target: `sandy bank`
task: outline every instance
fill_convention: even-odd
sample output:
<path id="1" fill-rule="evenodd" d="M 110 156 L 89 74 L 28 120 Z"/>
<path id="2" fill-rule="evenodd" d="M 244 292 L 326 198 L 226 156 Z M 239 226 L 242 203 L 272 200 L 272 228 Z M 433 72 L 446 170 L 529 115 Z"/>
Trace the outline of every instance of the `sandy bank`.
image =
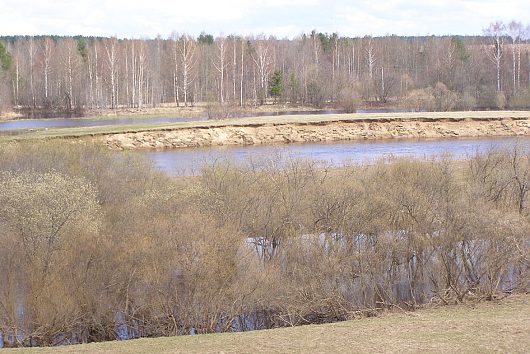
<path id="1" fill-rule="evenodd" d="M 415 115 L 405 116 L 401 115 L 397 118 L 375 118 L 326 120 L 320 121 L 288 121 L 284 123 L 270 123 L 266 121 L 245 125 L 241 124 L 218 124 L 214 126 L 203 126 L 175 128 L 167 130 L 147 131 L 106 135 L 103 139 L 107 146 L 114 149 L 156 149 L 188 147 L 232 145 L 248 145 L 305 142 L 320 142 L 350 140 L 410 138 L 443 138 L 497 136 L 519 136 L 530 135 L 530 114 L 526 112 L 517 112 L 513 114 L 499 112 L 498 116 L 490 113 L 484 115 L 474 114 L 469 115 L 445 114 L 437 114 L 429 117 Z"/>

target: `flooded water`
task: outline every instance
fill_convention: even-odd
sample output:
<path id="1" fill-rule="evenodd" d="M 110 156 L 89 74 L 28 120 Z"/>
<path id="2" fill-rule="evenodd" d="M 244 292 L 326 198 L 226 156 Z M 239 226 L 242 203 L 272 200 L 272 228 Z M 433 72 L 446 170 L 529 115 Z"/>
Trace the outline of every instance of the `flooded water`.
<path id="1" fill-rule="evenodd" d="M 171 123 L 193 121 L 202 121 L 208 119 L 205 117 L 195 117 L 191 118 L 181 117 L 148 117 L 144 118 L 126 117 L 110 117 L 108 118 L 60 118 L 38 119 L 23 119 L 0 122 L 0 133 L 4 134 L 14 134 L 17 132 L 8 132 L 13 130 L 24 129 L 63 128 L 70 127 L 87 127 L 98 126 L 121 125 L 155 123 Z M 260 116 L 295 115 L 335 114 L 342 113 L 342 111 L 336 110 L 320 110 L 316 111 L 295 111 L 273 112 L 258 112 L 238 113 L 233 116 L 235 117 Z"/>
<path id="2" fill-rule="evenodd" d="M 402 108 L 368 108 L 366 109 L 358 109 L 357 108 L 356 113 L 398 113 L 417 112 L 421 112 L 419 111 L 414 109 Z"/>
<path id="3" fill-rule="evenodd" d="M 525 148 L 530 148 L 530 138 L 481 138 L 459 139 L 405 140 L 357 141 L 348 142 L 291 144 L 281 145 L 266 145 L 227 147 L 190 148 L 156 151 L 136 151 L 154 162 L 155 166 L 172 175 L 195 175 L 199 173 L 202 166 L 219 161 L 247 162 L 248 161 L 259 162 L 279 156 L 290 158 L 312 159 L 322 166 L 336 167 L 357 164 L 371 163 L 381 158 L 390 157 L 405 157 L 428 158 L 439 157 L 446 152 L 456 159 L 462 159 L 478 151 L 483 152 L 496 147 L 508 147 L 518 144 Z"/>
<path id="4" fill-rule="evenodd" d="M 93 118 L 54 118 L 32 119 L 23 119 L 8 121 L 0 121 L 0 134 L 5 135 L 23 134 L 25 129 L 61 128 L 74 127 L 88 127 L 97 126 L 120 125 L 155 123 L 170 123 L 207 120 L 207 117 L 179 117 L 170 116 L 166 117 L 149 117 L 145 118 L 123 117 Z M 230 117 L 235 118 L 239 117 L 262 116 L 299 115 L 334 114 L 340 114 L 345 112 L 341 110 L 316 110 L 314 111 L 289 111 L 253 112 L 233 113 Z M 404 112 L 411 112 L 411 110 L 403 109 L 358 109 L 356 113 L 381 113 Z"/>
<path id="5" fill-rule="evenodd" d="M 64 118 L 42 119 L 23 119 L 10 121 L 0 122 L 0 131 L 7 131 L 19 129 L 31 129 L 54 128 L 79 127 L 104 126 L 109 125 L 124 125 L 135 124 L 158 123 L 168 123 L 204 120 L 204 118 L 163 117 L 143 118 L 122 117 L 120 118 L 96 118 L 92 119 L 80 118 Z"/>

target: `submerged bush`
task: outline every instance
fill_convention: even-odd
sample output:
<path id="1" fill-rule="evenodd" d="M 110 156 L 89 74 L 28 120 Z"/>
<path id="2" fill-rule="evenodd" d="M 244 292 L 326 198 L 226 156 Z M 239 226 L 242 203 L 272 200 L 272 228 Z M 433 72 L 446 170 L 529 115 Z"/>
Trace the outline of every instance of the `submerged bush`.
<path id="1" fill-rule="evenodd" d="M 528 275 L 530 218 L 527 188 L 530 183 L 530 155 L 520 149 L 498 150 L 472 156 L 468 162 L 400 160 L 326 171 L 307 161 L 289 160 L 243 166 L 220 163 L 205 167 L 199 177 L 171 179 L 153 169 L 149 163 L 132 155 L 119 155 L 87 145 L 43 144 L 6 146 L 0 148 L 0 284 L 0 330 L 8 345 L 47 345 L 177 334 L 235 331 L 342 320 L 399 306 L 411 309 L 431 301 L 447 303 L 493 298 L 506 291 L 529 290 Z"/>

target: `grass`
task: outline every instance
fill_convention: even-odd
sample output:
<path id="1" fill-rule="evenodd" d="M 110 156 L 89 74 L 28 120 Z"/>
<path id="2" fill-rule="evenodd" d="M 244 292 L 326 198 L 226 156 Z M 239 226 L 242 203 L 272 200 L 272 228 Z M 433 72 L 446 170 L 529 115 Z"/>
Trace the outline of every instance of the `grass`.
<path id="1" fill-rule="evenodd" d="M 169 116 L 190 118 L 207 116 L 207 102 L 198 102 L 193 106 L 184 107 L 182 104 L 178 107 L 173 103 L 168 103 L 162 104 L 156 107 L 130 108 L 121 107 L 117 109 L 101 109 L 87 110 L 82 117 L 74 117 L 77 119 L 92 119 L 127 118 L 152 118 L 165 117 Z M 244 106 L 244 107 L 235 106 L 229 108 L 235 113 L 253 113 L 272 112 L 295 111 L 315 111 L 328 108 L 320 108 L 309 106 L 294 106 L 279 104 L 266 104 L 261 106 L 253 107 Z M 0 121 L 5 120 L 25 119 L 22 113 L 7 112 L 0 113 Z M 63 119 L 61 118 L 45 118 L 48 119 Z"/>
<path id="2" fill-rule="evenodd" d="M 365 122 L 417 120 L 430 120 L 449 119 L 454 120 L 477 119 L 530 119 L 530 111 L 485 111 L 483 112 L 432 112 L 410 113 L 384 113 L 376 114 L 372 113 L 358 114 L 289 115 L 281 116 L 250 117 L 219 120 L 166 123 L 154 123 L 85 127 L 40 129 L 30 131 L 20 135 L 10 135 L 0 136 L 0 142 L 19 140 L 28 140 L 58 138 L 74 138 L 122 133 L 130 133 L 150 131 L 163 131 L 187 128 L 207 128 L 227 126 L 251 126 L 297 124 L 315 124 L 335 122 L 350 122 L 361 121 Z"/>
<path id="3" fill-rule="evenodd" d="M 52 348 L 17 349 L 1 351 L 7 353 L 172 353 L 252 353 L 259 352 L 282 353 L 286 352 L 301 353 L 371 352 L 376 353 L 394 352 L 471 353 L 491 353 L 496 352 L 527 353 L 530 346 L 530 294 L 513 296 L 499 303 L 493 302 L 481 303 L 473 307 L 464 305 L 442 307 L 420 310 L 413 313 L 393 313 L 373 318 L 368 318 L 332 324 L 316 325 L 238 333 L 185 336 L 87 344 Z"/>

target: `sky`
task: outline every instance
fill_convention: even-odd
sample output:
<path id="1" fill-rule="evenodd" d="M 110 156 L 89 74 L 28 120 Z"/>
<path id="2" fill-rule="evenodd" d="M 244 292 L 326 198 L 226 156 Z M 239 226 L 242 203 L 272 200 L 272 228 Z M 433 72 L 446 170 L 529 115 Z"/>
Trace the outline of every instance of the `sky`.
<path id="1" fill-rule="evenodd" d="M 320 32 L 337 33 L 344 36 L 384 35 L 388 34 L 407 35 L 440 35 L 449 34 L 472 35 L 480 34 L 492 22 L 499 20 L 506 22 L 513 20 L 519 21 L 526 25 L 530 24 L 530 0 L 425 0 L 421 1 L 405 0 L 250 0 L 107 0 L 78 0 L 74 1 L 58 0 L 0 0 L 0 35 L 75 35 L 116 36 L 120 38 L 153 38 L 159 35 L 165 39 L 173 32 L 197 35 L 203 31 L 216 36 L 222 34 L 256 35 L 263 34 L 291 38 L 314 29 Z"/>

